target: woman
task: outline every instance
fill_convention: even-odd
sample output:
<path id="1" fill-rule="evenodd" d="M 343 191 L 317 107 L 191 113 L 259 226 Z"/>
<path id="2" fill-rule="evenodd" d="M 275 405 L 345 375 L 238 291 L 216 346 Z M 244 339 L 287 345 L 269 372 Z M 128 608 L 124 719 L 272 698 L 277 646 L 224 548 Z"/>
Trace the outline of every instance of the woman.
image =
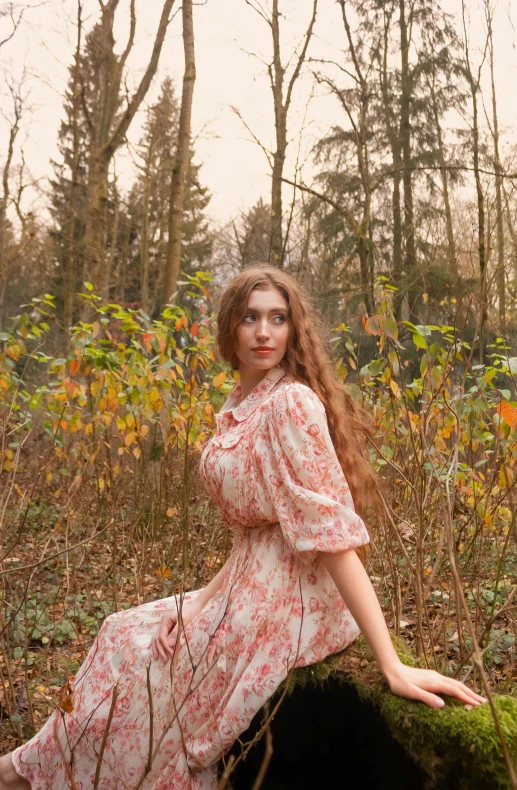
<path id="1" fill-rule="evenodd" d="M 393 692 L 441 708 L 440 692 L 452 695 L 472 706 L 486 701 L 457 680 L 403 665 L 395 653 L 376 595 L 355 549 L 370 540 L 359 510 L 376 495 L 373 472 L 363 454 L 363 437 L 371 431 L 336 378 L 321 341 L 324 328 L 310 305 L 310 298 L 291 276 L 270 265 L 248 267 L 233 279 L 222 296 L 218 318 L 217 345 L 222 356 L 241 376 L 216 418 L 216 433 L 203 449 L 199 473 L 235 537 L 229 560 L 205 588 L 122 611 L 107 617 L 75 680 L 75 702 L 71 712 L 55 711 L 37 735 L 0 762 L 2 788 L 121 788 L 212 790 L 217 786 L 216 764 L 293 667 L 314 663 L 344 648 L 362 631 Z"/>

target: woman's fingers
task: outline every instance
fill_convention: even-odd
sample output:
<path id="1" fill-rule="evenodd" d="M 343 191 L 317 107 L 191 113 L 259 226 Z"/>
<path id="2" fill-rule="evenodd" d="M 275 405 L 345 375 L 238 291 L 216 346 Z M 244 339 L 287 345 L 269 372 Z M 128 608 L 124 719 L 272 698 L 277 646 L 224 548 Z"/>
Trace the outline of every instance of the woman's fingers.
<path id="1" fill-rule="evenodd" d="M 158 638 L 154 636 L 153 641 L 153 655 L 156 660 L 159 657 L 161 657 L 163 661 L 166 661 L 168 657 L 165 652 Z"/>
<path id="2" fill-rule="evenodd" d="M 167 643 L 169 647 L 169 648 L 173 649 L 177 639 L 178 628 L 177 623 L 172 630 L 170 632 L 167 638 Z M 174 650 L 172 650 L 172 655 L 174 652 Z"/>
<path id="3" fill-rule="evenodd" d="M 436 709 L 443 708 L 444 704 L 445 704 L 442 698 L 431 692 L 426 690 L 423 688 L 414 684 L 410 684 L 411 689 L 409 696 L 414 699 L 422 701 Z"/>
<path id="4" fill-rule="evenodd" d="M 161 658 L 164 662 L 168 662 L 169 657 L 174 654 L 169 645 L 168 640 L 169 633 L 176 628 L 177 619 L 169 614 L 162 615 L 158 629 L 158 632 L 152 639 L 151 645 L 153 658 L 156 659 Z"/>
<path id="5" fill-rule="evenodd" d="M 438 673 L 432 672 L 423 676 L 415 681 L 418 686 L 429 692 L 434 693 L 446 694 L 457 698 L 464 703 L 473 706 L 477 706 L 487 701 L 486 699 L 472 690 L 462 682 L 453 678 L 449 678 Z"/>
<path id="6" fill-rule="evenodd" d="M 441 692 L 457 698 L 466 704 L 477 706 L 487 701 L 486 699 L 469 688 L 461 682 L 454 679 L 445 679 L 441 684 Z"/>
<path id="7" fill-rule="evenodd" d="M 171 618 L 169 618 L 163 622 L 160 628 L 159 635 L 159 642 L 163 649 L 165 653 L 165 661 L 174 654 L 173 653 L 170 648 L 168 642 L 168 636 L 171 629 L 171 625 L 173 625 L 173 622 Z"/>

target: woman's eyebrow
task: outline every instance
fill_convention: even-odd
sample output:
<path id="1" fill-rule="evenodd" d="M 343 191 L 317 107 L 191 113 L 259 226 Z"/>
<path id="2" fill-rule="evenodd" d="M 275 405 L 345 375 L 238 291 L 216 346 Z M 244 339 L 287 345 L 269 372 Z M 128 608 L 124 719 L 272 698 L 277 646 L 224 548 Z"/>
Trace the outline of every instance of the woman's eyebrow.
<path id="1" fill-rule="evenodd" d="M 276 312 L 281 312 L 285 313 L 289 312 L 285 308 L 281 307 L 276 307 L 278 308 L 272 308 L 268 311 L 269 313 Z M 259 310 L 255 308 L 251 307 L 247 308 L 248 312 L 259 312 Z"/>

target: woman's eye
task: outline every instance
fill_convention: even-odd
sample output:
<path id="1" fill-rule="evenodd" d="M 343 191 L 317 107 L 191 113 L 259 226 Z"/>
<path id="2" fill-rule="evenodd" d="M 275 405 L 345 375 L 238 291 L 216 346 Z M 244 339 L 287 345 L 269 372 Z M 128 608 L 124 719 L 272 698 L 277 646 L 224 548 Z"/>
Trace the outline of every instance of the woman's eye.
<path id="1" fill-rule="evenodd" d="M 283 315 L 280 314 L 273 317 L 275 319 L 281 319 L 280 323 L 281 322 L 282 323 L 287 319 Z M 245 322 L 247 319 L 253 319 L 256 317 L 255 316 L 251 314 L 249 314 L 244 317 Z"/>

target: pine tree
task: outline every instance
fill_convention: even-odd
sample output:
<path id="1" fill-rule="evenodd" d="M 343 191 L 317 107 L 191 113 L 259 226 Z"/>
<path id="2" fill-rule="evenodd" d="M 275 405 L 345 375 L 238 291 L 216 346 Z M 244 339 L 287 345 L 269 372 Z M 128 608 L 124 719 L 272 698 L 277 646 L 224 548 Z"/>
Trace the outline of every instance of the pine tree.
<path id="1" fill-rule="evenodd" d="M 158 99 L 148 110 L 142 137 L 137 147 L 139 160 L 138 175 L 128 199 L 134 219 L 134 231 L 130 253 L 133 288 L 133 295 L 138 298 L 143 309 L 153 314 L 158 306 L 166 258 L 170 188 L 177 136 L 179 108 L 172 81 L 168 77 L 163 81 Z M 212 252 L 212 235 L 205 213 L 210 197 L 207 188 L 201 185 L 199 176 L 201 165 L 193 163 L 194 153 L 192 149 L 186 184 L 183 223 L 182 255 L 181 264 L 183 272 L 189 273 L 202 267 Z M 139 286 L 135 288 L 137 270 Z"/>

